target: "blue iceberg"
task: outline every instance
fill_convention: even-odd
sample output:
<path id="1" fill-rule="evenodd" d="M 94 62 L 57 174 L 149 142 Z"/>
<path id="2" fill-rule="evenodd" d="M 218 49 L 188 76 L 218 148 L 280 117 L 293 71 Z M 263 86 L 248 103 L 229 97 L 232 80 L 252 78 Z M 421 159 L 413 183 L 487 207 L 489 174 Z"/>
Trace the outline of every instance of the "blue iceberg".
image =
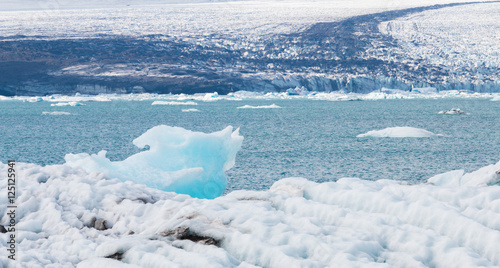
<path id="1" fill-rule="evenodd" d="M 142 149 L 149 146 L 149 150 L 143 151 L 133 155 L 122 161 L 111 161 L 106 156 L 106 151 L 101 151 L 97 154 L 90 155 L 85 153 L 75 154 L 66 154 L 65 159 L 68 166 L 81 168 L 88 172 L 100 172 L 111 178 L 117 178 L 123 181 L 130 181 L 162 190 L 185 194 L 198 198 L 214 198 L 223 194 L 227 185 L 227 179 L 225 172 L 234 166 L 236 154 L 241 148 L 243 138 L 239 133 L 239 129 L 235 130 L 230 126 L 221 131 L 208 134 L 190 131 L 179 127 L 161 125 L 152 128 L 133 141 L 134 145 Z"/>

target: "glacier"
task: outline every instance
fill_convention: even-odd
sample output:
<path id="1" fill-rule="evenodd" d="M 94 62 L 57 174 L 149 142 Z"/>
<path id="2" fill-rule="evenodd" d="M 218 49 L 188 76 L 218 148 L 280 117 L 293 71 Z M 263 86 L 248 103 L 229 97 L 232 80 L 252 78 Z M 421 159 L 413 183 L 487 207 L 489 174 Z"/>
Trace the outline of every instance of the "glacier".
<path id="1" fill-rule="evenodd" d="M 500 162 L 466 174 L 461 170 L 436 175 L 424 183 L 413 185 L 394 180 L 367 181 L 354 178 L 342 178 L 335 182 L 316 183 L 303 178 L 287 178 L 277 181 L 270 189 L 263 191 L 239 190 L 214 199 L 199 199 L 180 194 L 162 191 L 132 182 L 123 182 L 99 172 L 89 172 L 66 165 L 39 166 L 35 164 L 17 163 L 19 175 L 17 205 L 17 244 L 20 254 L 17 262 L 10 262 L 5 255 L 0 255 L 0 267 L 41 267 L 50 265 L 80 267 L 201 267 L 466 267 L 499 267 L 498 242 L 500 238 Z M 7 198 L 1 198 L 0 202 L 1 224 L 6 225 Z M 7 245 L 6 234 L 0 234 L 0 244 L 4 249 Z M 0 193 L 6 194 L 6 180 L 0 180 Z M 0 163 L 0 172 L 6 174 L 8 166 Z"/>
<path id="2" fill-rule="evenodd" d="M 198 198 L 214 198 L 219 196 L 225 191 L 227 184 L 227 178 L 224 172 L 228 170 L 234 166 L 236 154 L 240 150 L 243 138 L 239 133 L 239 129 L 235 130 L 230 126 L 221 131 L 208 134 L 190 131 L 179 127 L 173 127 L 161 125 L 152 128 L 134 140 L 133 144 L 139 148 L 146 150 L 130 156 L 122 161 L 112 161 L 107 158 L 104 150 L 91 155 L 85 153 L 77 154 L 69 154 L 65 156 L 66 165 L 75 168 L 80 168 L 88 172 L 100 172 L 111 178 L 117 178 L 123 181 L 130 181 L 143 184 L 154 188 L 188 195 Z"/>
<path id="3" fill-rule="evenodd" d="M 222 95 L 241 90 L 268 92 L 285 92 L 290 89 L 303 88 L 308 91 L 368 93 L 386 88 L 398 89 L 409 92 L 415 89 L 433 88 L 437 91 L 454 90 L 478 92 L 498 92 L 500 88 L 496 37 L 500 28 L 496 16 L 500 5 L 494 1 L 477 2 L 455 1 L 396 1 L 395 5 L 388 6 L 386 1 L 358 1 L 321 1 L 304 3 L 300 1 L 265 1 L 258 5 L 251 2 L 119 7 L 114 8 L 22 11 L 0 11 L 0 73 L 0 95 L 21 95 L 38 96 L 51 94 L 150 93 L 196 93 L 217 92 Z M 229 18 L 221 22 L 220 17 Z"/>

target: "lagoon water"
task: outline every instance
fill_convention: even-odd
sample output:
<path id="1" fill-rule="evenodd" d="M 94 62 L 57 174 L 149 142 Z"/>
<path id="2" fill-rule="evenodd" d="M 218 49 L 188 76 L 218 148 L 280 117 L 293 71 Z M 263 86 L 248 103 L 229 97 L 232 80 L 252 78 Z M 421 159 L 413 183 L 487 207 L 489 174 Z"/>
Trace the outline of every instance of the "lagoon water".
<path id="1" fill-rule="evenodd" d="M 227 172 L 229 179 L 228 191 L 240 189 L 260 190 L 268 189 L 273 182 L 286 177 L 301 176 L 317 182 L 334 181 L 343 177 L 356 177 L 369 180 L 394 179 L 415 183 L 423 181 L 436 174 L 455 169 L 475 170 L 483 166 L 496 163 L 500 157 L 500 102 L 493 102 L 486 99 L 392 100 L 338 102 L 311 100 L 258 100 L 199 102 L 197 106 L 151 105 L 153 101 L 132 101 L 86 102 L 84 106 L 51 106 L 49 102 L 0 101 L 0 161 L 5 163 L 8 159 L 44 165 L 62 163 L 66 153 L 95 153 L 106 149 L 111 160 L 121 160 L 139 151 L 131 141 L 154 126 L 162 124 L 182 127 L 190 130 L 208 132 L 218 131 L 229 125 L 240 128 L 240 132 L 245 138 L 242 149 L 237 155 L 235 167 Z M 356 138 L 360 134 L 373 130 L 399 126 L 407 126 L 421 128 L 443 136 L 424 138 Z M 456 107 L 470 114 L 464 115 L 447 115 L 437 114 L 442 110 L 447 110 Z M 271 109 L 236 109 L 244 105 L 266 106 L 275 104 L 283 108 Z M 199 111 L 185 112 L 181 110 L 195 108 Z"/>

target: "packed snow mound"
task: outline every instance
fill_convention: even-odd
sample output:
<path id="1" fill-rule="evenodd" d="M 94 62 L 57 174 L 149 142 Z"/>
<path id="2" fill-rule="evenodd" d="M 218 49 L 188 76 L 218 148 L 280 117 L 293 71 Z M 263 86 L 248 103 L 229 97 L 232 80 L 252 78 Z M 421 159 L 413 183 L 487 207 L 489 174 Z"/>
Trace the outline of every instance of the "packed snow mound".
<path id="1" fill-rule="evenodd" d="M 379 130 L 373 130 L 366 133 L 357 135 L 358 138 L 365 137 L 387 137 L 394 138 L 415 137 L 417 138 L 422 137 L 431 137 L 442 136 L 442 135 L 433 133 L 429 131 L 423 129 L 411 127 L 392 127 Z"/>
<path id="2" fill-rule="evenodd" d="M 451 108 L 453 109 L 438 112 L 438 114 L 454 115 L 463 114 L 467 114 L 467 113 L 458 108 Z"/>
<path id="3" fill-rule="evenodd" d="M 0 267 L 43 267 L 52 265 L 74 267 L 314 267 L 457 267 L 500 266 L 498 243 L 500 239 L 500 185 L 484 186 L 489 177 L 496 175 L 500 163 L 463 175 L 469 179 L 467 185 L 440 186 L 429 183 L 410 185 L 390 180 L 366 181 L 354 178 L 343 178 L 335 182 L 317 183 L 301 178 L 289 178 L 278 181 L 267 191 L 236 191 L 215 199 L 200 199 L 161 191 L 142 185 L 113 179 L 96 172 L 89 173 L 66 165 L 42 166 L 31 164 L 17 163 L 17 171 L 19 175 L 17 205 L 17 250 L 21 253 L 16 263 L 10 262 L 4 253 L 0 257 Z M 7 225 L 7 198 L 0 198 L 1 225 Z M 7 180 L 0 180 L 0 189 L 6 195 Z M 0 246 L 7 247 L 6 235 L 0 235 Z M 0 173 L 7 174 L 7 165 L 0 163 Z"/>
<path id="4" fill-rule="evenodd" d="M 199 105 L 195 102 L 189 101 L 185 102 L 173 101 L 155 101 L 151 104 L 154 105 Z"/>
<path id="5" fill-rule="evenodd" d="M 234 166 L 236 154 L 240 150 L 243 138 L 239 133 L 239 129 L 235 130 L 230 126 L 221 131 L 208 134 L 190 131 L 179 127 L 173 127 L 161 125 L 152 128 L 134 140 L 133 144 L 142 149 L 150 146 L 148 150 L 133 155 L 122 161 L 111 161 L 106 156 L 106 151 L 101 151 L 97 154 L 66 154 L 65 159 L 68 166 L 81 168 L 88 172 L 101 172 L 111 178 L 117 178 L 123 181 L 130 181 L 143 184 L 153 188 L 184 194 L 199 198 L 215 198 L 223 193 L 227 185 L 227 179 L 225 172 Z"/>
<path id="6" fill-rule="evenodd" d="M 241 109 L 268 109 L 279 108 L 283 108 L 275 104 L 272 104 L 270 105 L 256 106 L 246 105 L 238 107 L 236 108 Z"/>

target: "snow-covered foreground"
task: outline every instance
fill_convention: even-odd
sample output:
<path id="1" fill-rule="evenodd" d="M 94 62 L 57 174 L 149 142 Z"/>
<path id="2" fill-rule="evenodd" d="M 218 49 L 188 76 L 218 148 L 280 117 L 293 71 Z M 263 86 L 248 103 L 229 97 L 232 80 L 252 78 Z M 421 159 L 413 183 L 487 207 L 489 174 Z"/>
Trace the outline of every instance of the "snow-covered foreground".
<path id="1" fill-rule="evenodd" d="M 365 181 L 353 178 L 344 178 L 335 182 L 317 183 L 301 178 L 289 178 L 278 181 L 267 191 L 236 191 L 212 200 L 197 199 L 182 195 L 164 192 L 141 185 L 108 178 L 100 173 L 89 173 L 63 165 L 46 166 L 18 163 L 17 236 L 19 261 L 13 263 L 2 254 L 0 262 L 1 267 L 45 267 L 52 263 L 60 266 L 99 267 L 254 267 L 251 265 L 266 267 L 352 267 L 356 266 L 383 267 L 491 267 L 500 265 L 500 186 L 500 162 L 468 174 L 455 171 L 433 177 L 425 184 L 407 185 L 391 180 Z M 2 197 L 0 209 L 2 215 L 6 215 L 6 199 Z M 7 247 L 7 234 L 0 234 L 0 245 Z M 6 196 L 6 180 L 1 180 L 1 195 Z M 1 164 L 0 173 L 7 174 L 7 165 Z M 6 226 L 7 216 L 3 216 L 1 223 Z"/>

